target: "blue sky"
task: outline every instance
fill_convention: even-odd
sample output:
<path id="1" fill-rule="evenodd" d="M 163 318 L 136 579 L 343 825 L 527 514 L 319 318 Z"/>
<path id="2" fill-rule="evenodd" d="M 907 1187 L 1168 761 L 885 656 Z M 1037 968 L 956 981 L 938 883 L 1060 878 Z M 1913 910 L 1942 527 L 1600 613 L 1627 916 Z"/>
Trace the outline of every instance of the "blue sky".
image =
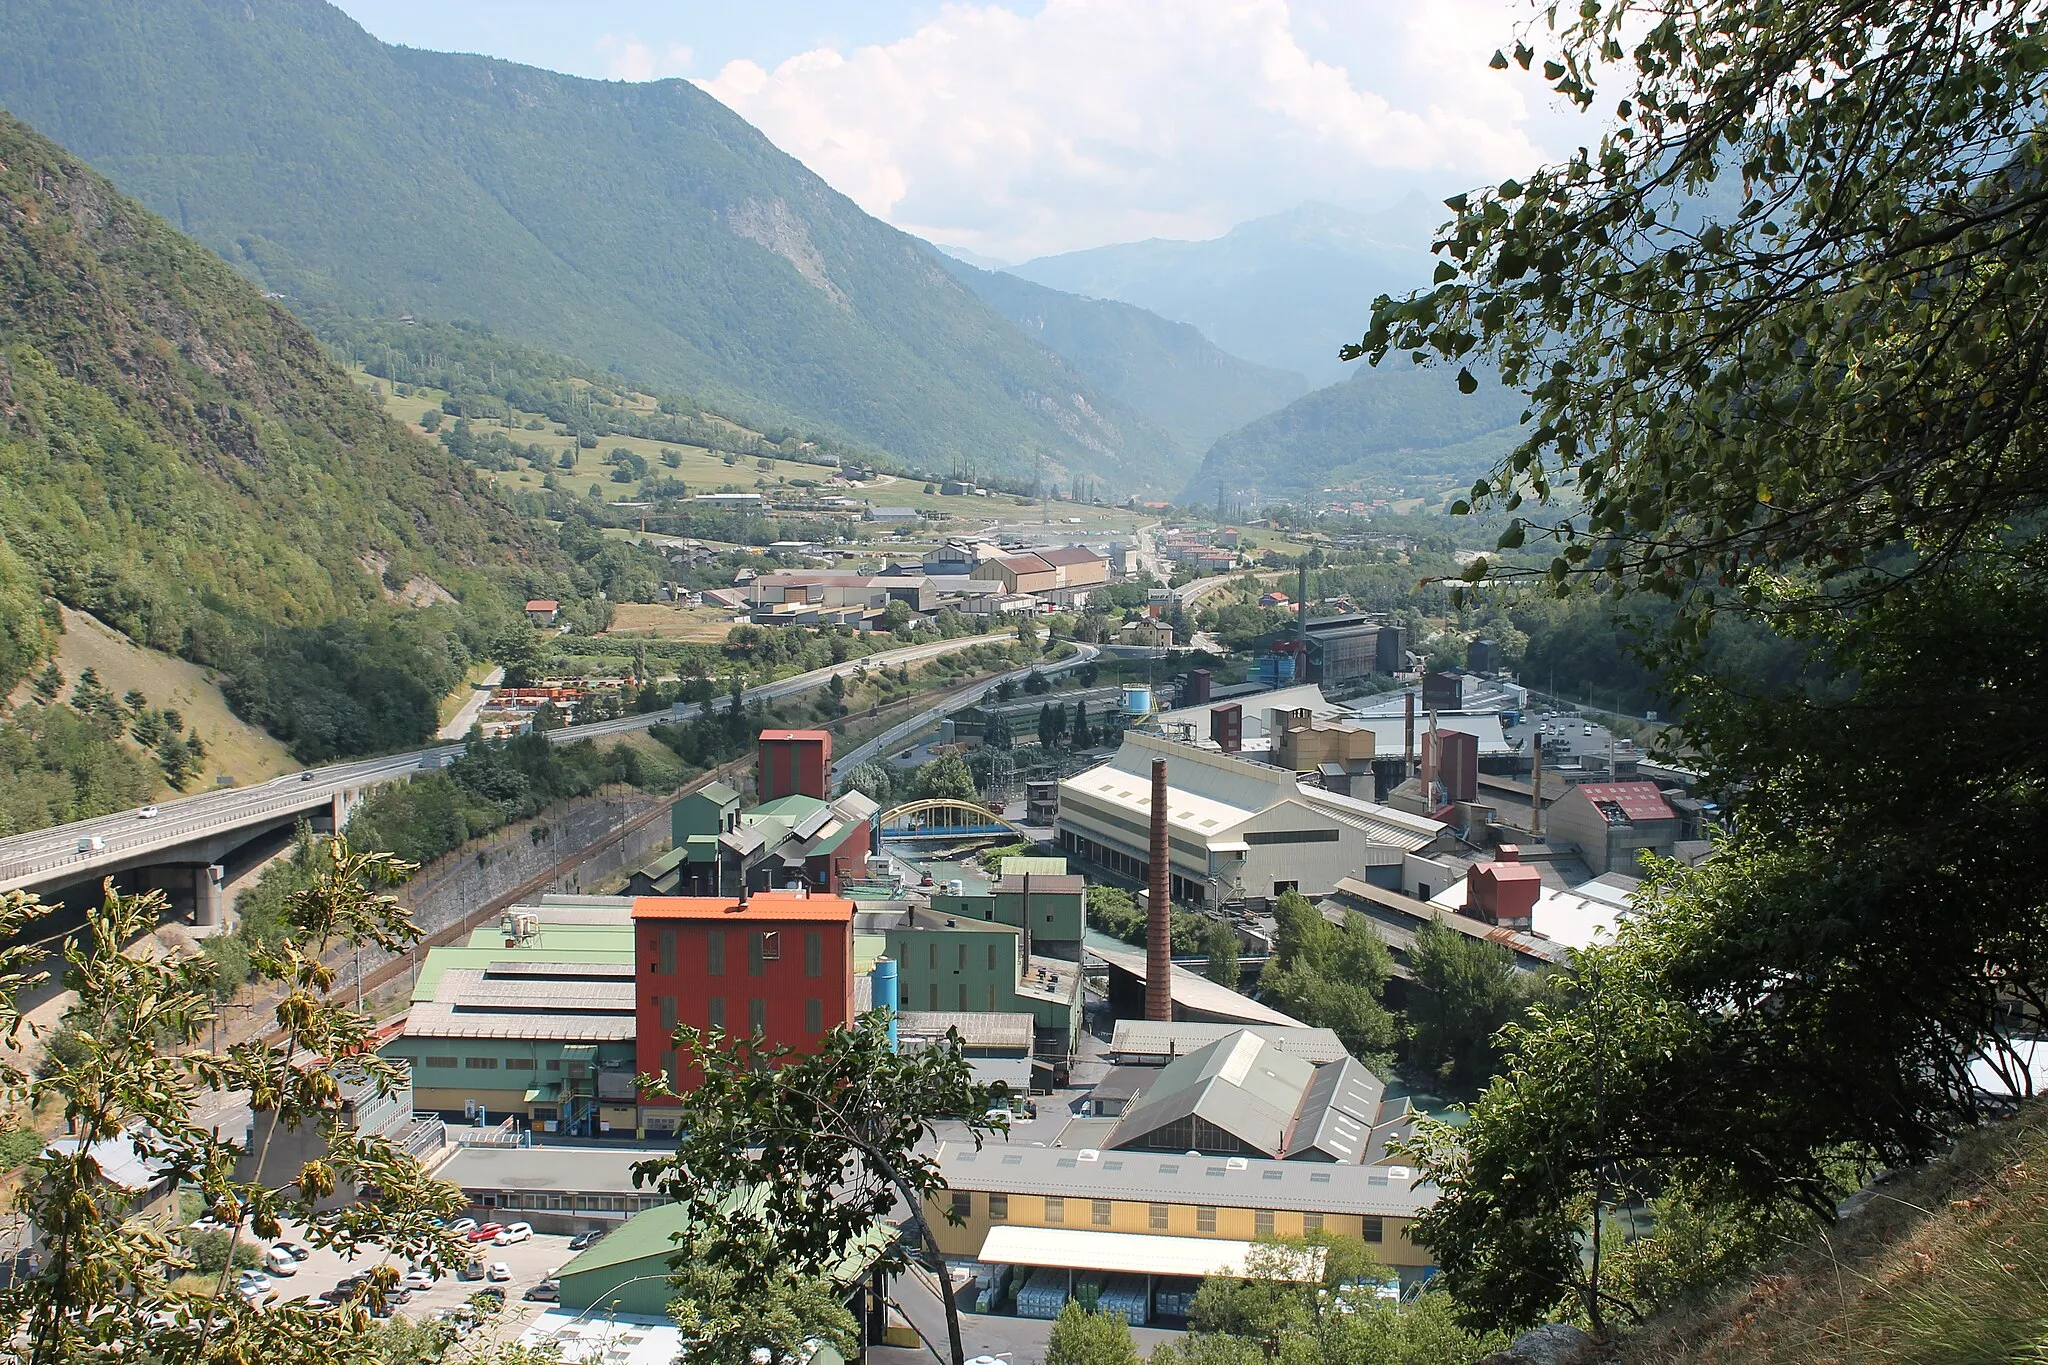
<path id="1" fill-rule="evenodd" d="M 1202 238 L 1314 198 L 1369 212 L 1419 188 L 1436 195 L 1522 173 L 1597 132 L 1557 110 L 1526 75 L 1488 71 L 1486 59 L 1529 21 L 1532 0 L 863 0 L 579 0 L 336 0 L 382 40 L 430 49 L 474 51 L 597 79 L 692 79 L 865 209 L 909 231 L 1005 261 L 1150 236 Z"/>

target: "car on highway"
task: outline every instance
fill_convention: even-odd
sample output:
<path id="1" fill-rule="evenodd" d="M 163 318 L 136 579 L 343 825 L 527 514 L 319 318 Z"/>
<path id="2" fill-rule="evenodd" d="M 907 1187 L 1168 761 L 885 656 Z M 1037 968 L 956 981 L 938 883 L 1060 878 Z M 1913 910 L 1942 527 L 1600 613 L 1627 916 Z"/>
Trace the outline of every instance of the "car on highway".
<path id="1" fill-rule="evenodd" d="M 467 1234 L 467 1239 L 472 1243 L 493 1241 L 506 1230 L 503 1225 L 494 1222 L 483 1224 L 470 1230 Z"/>
<path id="2" fill-rule="evenodd" d="M 311 782 L 315 780 L 315 775 L 314 771 L 309 769 L 302 772 L 299 776 L 300 782 Z"/>
<path id="3" fill-rule="evenodd" d="M 493 1239 L 494 1245 L 507 1246 L 530 1240 L 534 1234 L 530 1224 L 525 1222 L 515 1222 L 504 1227 Z"/>
<path id="4" fill-rule="evenodd" d="M 98 836 L 85 836 L 78 839 L 76 845 L 76 853 L 81 854 L 89 854 L 103 852 L 106 847 L 105 838 Z"/>
<path id="5" fill-rule="evenodd" d="M 1583 735 L 1589 737 L 1595 734 L 1595 727 L 1589 723 L 1583 726 Z"/>
<path id="6" fill-rule="evenodd" d="M 513 1276 L 508 1263 L 501 1261 L 490 1263 L 487 1273 L 488 1280 L 494 1283 L 509 1282 Z"/>
<path id="7" fill-rule="evenodd" d="M 136 811 L 136 818 L 143 820 L 152 820 L 158 817 L 160 810 L 156 805 L 147 805 Z"/>

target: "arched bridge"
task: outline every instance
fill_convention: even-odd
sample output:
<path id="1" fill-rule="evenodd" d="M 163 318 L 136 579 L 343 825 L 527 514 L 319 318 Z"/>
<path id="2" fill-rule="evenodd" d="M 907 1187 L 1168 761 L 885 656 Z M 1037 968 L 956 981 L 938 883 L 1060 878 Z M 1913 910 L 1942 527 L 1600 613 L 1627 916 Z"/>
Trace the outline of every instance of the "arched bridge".
<path id="1" fill-rule="evenodd" d="M 897 841 L 973 838 L 1010 832 L 1027 839 L 1038 837 L 1006 817 L 981 805 L 956 798 L 935 798 L 904 803 L 884 811 L 879 818 L 882 839 Z"/>

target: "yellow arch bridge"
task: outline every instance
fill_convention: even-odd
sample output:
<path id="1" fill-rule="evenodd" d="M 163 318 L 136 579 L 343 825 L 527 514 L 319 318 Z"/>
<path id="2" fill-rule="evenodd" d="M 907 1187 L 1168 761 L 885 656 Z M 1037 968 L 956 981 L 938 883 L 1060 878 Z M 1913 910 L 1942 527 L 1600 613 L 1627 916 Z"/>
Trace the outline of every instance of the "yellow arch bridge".
<path id="1" fill-rule="evenodd" d="M 904 803 L 884 811 L 880 817 L 881 837 L 886 840 L 899 841 L 964 839 L 1011 833 L 1023 838 L 1037 837 L 1022 826 L 999 813 L 978 804 L 954 798 L 934 798 Z"/>

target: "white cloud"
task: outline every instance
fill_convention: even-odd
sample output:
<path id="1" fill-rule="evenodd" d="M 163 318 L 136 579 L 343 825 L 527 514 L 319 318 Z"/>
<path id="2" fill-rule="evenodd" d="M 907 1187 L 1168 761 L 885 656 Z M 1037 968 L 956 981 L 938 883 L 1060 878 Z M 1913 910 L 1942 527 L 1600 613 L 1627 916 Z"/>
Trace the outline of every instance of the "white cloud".
<path id="1" fill-rule="evenodd" d="M 693 62 L 693 52 L 687 45 L 671 44 L 661 51 L 631 35 L 604 34 L 595 45 L 596 51 L 604 58 L 607 73 L 612 80 L 645 81 L 687 74 Z"/>
<path id="2" fill-rule="evenodd" d="M 1318 197 L 1365 208 L 1413 184 L 1462 186 L 1520 172 L 1546 156 L 1538 141 L 1562 143 L 1528 79 L 1487 70 L 1489 54 L 1511 36 L 1516 17 L 1503 0 L 1142 0 L 1051 0 L 1025 16 L 999 4 L 950 4 L 916 30 L 888 44 L 807 50 L 770 69 L 734 60 L 703 86 L 871 213 L 933 239 L 1008 258 L 1148 236 L 1209 237 L 1245 219 Z"/>

